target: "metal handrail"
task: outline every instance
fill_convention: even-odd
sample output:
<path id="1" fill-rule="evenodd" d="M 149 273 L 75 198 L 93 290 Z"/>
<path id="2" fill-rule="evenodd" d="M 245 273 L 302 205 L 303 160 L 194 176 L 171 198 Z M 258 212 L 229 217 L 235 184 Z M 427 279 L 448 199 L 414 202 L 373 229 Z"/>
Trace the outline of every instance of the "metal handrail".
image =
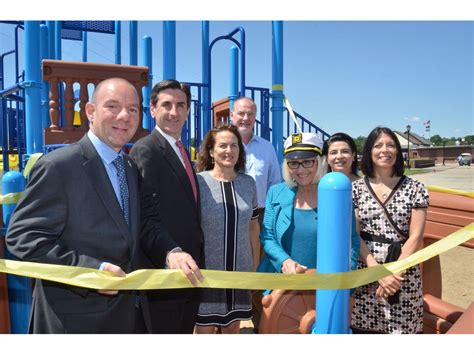
<path id="1" fill-rule="evenodd" d="M 12 86 L 2 90 L 0 90 L 0 97 L 3 98 L 11 95 L 23 89 L 22 84 L 23 83 L 16 83 L 16 84 Z M 17 98 L 15 95 L 14 98 Z"/>

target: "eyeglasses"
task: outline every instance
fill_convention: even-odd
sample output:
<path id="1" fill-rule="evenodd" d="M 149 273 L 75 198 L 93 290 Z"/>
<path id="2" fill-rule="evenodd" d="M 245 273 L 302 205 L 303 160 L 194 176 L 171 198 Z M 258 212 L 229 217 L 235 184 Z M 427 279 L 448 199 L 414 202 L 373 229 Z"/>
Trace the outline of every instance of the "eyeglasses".
<path id="1" fill-rule="evenodd" d="M 315 161 L 317 160 L 312 159 L 314 160 L 304 160 L 300 162 L 295 160 L 287 161 L 287 165 L 290 169 L 295 170 L 299 168 L 301 166 L 305 168 L 311 168 L 315 165 Z"/>

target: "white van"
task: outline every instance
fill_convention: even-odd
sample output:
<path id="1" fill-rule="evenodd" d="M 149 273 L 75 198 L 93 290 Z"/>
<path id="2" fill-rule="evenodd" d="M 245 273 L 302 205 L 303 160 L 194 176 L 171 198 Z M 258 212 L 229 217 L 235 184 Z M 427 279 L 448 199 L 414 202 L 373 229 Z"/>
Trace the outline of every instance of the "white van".
<path id="1" fill-rule="evenodd" d="M 471 153 L 462 153 L 458 157 L 457 161 L 458 159 L 459 166 L 467 165 L 469 166 L 471 165 L 472 157 Z"/>

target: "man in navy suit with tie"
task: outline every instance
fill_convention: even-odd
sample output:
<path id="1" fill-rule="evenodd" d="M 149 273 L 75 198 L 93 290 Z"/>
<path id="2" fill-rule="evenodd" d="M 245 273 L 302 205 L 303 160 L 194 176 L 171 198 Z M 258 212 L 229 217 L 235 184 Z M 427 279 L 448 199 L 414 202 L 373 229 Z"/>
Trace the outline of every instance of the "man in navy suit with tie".
<path id="1" fill-rule="evenodd" d="M 165 267 L 181 268 L 195 285 L 202 266 L 203 234 L 200 225 L 200 204 L 195 173 L 192 168 L 188 153 L 180 141 L 181 131 L 189 113 L 191 98 L 189 87 L 174 80 L 164 80 L 155 85 L 152 91 L 150 109 L 157 125 L 151 134 L 139 140 L 133 147 L 130 154 L 140 170 L 143 180 L 140 190 L 142 209 L 145 218 L 152 221 L 160 219 L 155 214 L 159 216 L 163 224 L 177 245 L 177 247 L 167 251 Z M 153 333 L 189 334 L 193 332 L 194 326 L 199 304 L 199 289 L 191 289 L 148 291 Z M 147 223 L 141 232 L 149 235 L 154 223 Z"/>
<path id="2" fill-rule="evenodd" d="M 134 135 L 139 124 L 140 104 L 139 97 L 134 86 L 124 79 L 114 78 L 102 81 L 96 88 L 91 100 L 85 107 L 91 128 L 80 141 L 45 155 L 32 168 L 26 190 L 11 219 L 6 238 L 8 249 L 21 260 L 102 269 L 119 276 L 143 267 L 144 256 L 140 246 L 140 213 L 138 184 L 139 176 L 138 171 L 132 160 L 122 152 L 122 148 Z M 35 286 L 30 328 L 32 333 L 143 333 L 151 330 L 149 312 L 144 294 L 135 291 L 97 290 L 76 287 L 38 279 Z M 166 242 L 166 232 L 160 242 Z"/>

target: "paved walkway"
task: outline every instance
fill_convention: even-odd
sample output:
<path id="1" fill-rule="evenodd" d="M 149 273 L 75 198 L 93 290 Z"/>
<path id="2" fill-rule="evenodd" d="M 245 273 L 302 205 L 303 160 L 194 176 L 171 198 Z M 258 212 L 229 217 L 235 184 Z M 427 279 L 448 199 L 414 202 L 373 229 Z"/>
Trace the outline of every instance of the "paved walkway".
<path id="1" fill-rule="evenodd" d="M 413 178 L 423 183 L 427 186 L 436 186 L 464 191 L 473 192 L 474 190 L 474 166 L 461 166 L 450 164 L 445 166 L 439 165 L 433 168 L 426 168 L 425 170 L 431 171 L 429 173 L 425 173 L 410 175 Z"/>

